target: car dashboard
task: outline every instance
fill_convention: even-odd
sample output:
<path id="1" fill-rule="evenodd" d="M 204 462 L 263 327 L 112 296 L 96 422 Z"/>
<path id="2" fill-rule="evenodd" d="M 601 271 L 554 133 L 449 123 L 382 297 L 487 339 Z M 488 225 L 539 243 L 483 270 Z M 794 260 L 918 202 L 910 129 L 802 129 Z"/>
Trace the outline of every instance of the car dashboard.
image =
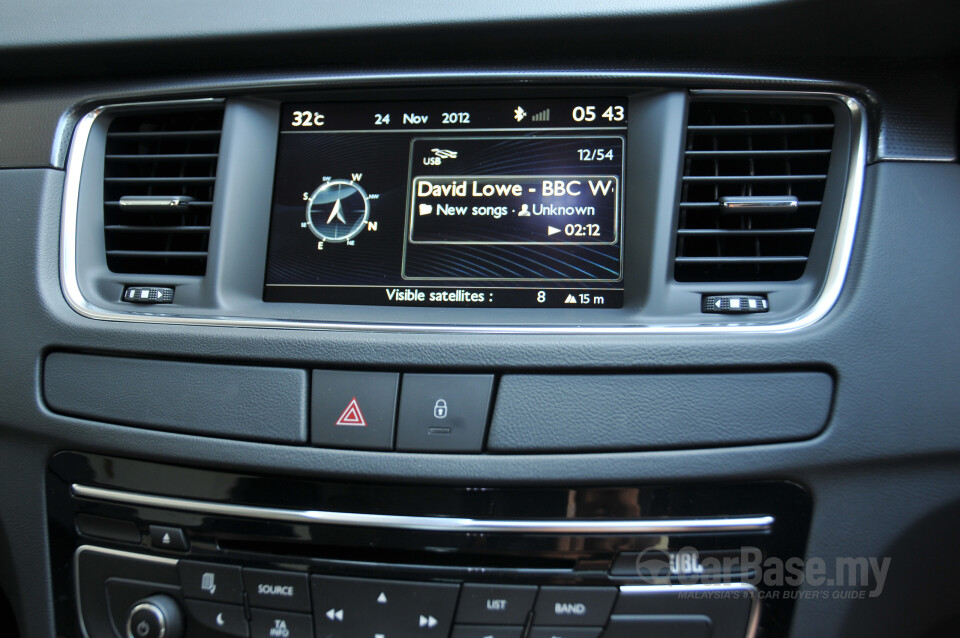
<path id="1" fill-rule="evenodd" d="M 958 8 L 952 2 L 878 3 L 800 1 L 450 3 L 160 3 L 132 9 L 114 0 L 75 5 L 47 0 L 5 6 L 0 36 L 0 476 L 0 633 L 17 638 L 530 638 L 940 636 L 956 633 L 953 539 L 960 529 L 958 273 Z"/>

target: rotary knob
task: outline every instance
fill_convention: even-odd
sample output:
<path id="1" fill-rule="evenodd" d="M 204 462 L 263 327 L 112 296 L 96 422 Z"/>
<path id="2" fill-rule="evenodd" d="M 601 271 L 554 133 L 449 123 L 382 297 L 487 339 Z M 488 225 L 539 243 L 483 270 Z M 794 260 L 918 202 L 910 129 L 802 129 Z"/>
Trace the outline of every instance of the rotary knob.
<path id="1" fill-rule="evenodd" d="M 125 631 L 126 638 L 183 638 L 183 622 L 182 613 L 176 600 L 169 596 L 161 594 L 157 594 L 138 601 L 128 611 Z"/>

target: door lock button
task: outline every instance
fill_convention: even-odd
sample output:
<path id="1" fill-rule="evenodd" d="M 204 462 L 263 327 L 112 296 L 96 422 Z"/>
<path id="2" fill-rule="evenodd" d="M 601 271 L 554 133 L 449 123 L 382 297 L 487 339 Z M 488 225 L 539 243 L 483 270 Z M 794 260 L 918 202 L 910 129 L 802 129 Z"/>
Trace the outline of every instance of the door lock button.
<path id="1" fill-rule="evenodd" d="M 404 374 L 402 384 L 397 432 L 397 449 L 403 451 L 446 452 L 481 452 L 483 445 L 493 386 L 493 375 L 421 374 Z"/>

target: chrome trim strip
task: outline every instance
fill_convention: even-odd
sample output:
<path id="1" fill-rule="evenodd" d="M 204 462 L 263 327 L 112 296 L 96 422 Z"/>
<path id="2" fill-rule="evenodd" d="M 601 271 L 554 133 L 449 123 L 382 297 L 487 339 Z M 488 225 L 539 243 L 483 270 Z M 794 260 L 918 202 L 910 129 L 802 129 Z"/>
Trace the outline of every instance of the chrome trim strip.
<path id="1" fill-rule="evenodd" d="M 86 638 L 90 638 L 86 628 L 82 608 L 80 583 L 79 560 L 80 555 L 85 552 L 99 553 L 131 559 L 149 561 L 174 566 L 178 565 L 178 560 L 169 558 L 129 552 L 89 545 L 83 545 L 78 547 L 74 553 L 73 561 L 75 602 L 77 607 L 76 611 L 82 635 Z"/>
<path id="2" fill-rule="evenodd" d="M 720 583 L 715 584 L 665 585 L 627 585 L 619 587 L 621 594 L 631 595 L 651 593 L 696 592 L 716 592 L 721 593 L 735 591 L 749 593 L 751 600 L 751 605 L 745 638 L 755 638 L 759 628 L 760 602 L 759 593 L 756 587 L 748 583 Z"/>
<path id="3" fill-rule="evenodd" d="M 782 197 L 744 196 L 740 197 L 728 196 L 720 197 L 721 208 L 725 210 L 736 212 L 742 211 L 749 212 L 762 212 L 766 211 L 777 212 L 789 212 L 795 210 L 799 207 L 799 201 L 796 196 Z"/>
<path id="4" fill-rule="evenodd" d="M 73 484 L 70 490 L 75 497 L 132 505 L 172 509 L 210 515 L 230 516 L 273 521 L 427 531 L 475 533 L 616 534 L 663 534 L 697 532 L 703 533 L 736 531 L 743 532 L 762 532 L 770 530 L 774 522 L 773 516 L 689 519 L 559 520 L 490 520 L 449 517 L 394 515 L 312 510 L 295 510 L 231 504 L 151 495 Z"/>
<path id="5" fill-rule="evenodd" d="M 839 100 L 845 104 L 851 113 L 851 157 L 834 248 L 821 292 L 814 303 L 799 316 L 781 323 L 724 325 L 581 325 L 405 324 L 315 321 L 280 319 L 164 314 L 145 314 L 107 310 L 90 303 L 83 295 L 79 285 L 76 260 L 77 222 L 81 172 L 87 141 L 95 121 L 105 112 L 123 109 L 191 104 L 199 105 L 220 102 L 218 98 L 118 104 L 101 106 L 86 114 L 76 125 L 66 164 L 62 214 L 60 275 L 62 289 L 68 305 L 81 316 L 96 320 L 159 324 L 230 327 L 269 328 L 401 333 L 520 334 L 553 335 L 570 334 L 625 335 L 648 334 L 713 334 L 717 333 L 766 334 L 788 333 L 805 328 L 821 320 L 835 305 L 842 290 L 851 258 L 859 214 L 866 161 L 868 131 L 865 112 L 858 99 L 837 93 L 808 90 L 791 91 L 706 89 L 690 91 L 694 95 L 770 97 L 815 97 Z M 479 77 L 486 80 L 525 78 L 567 80 L 588 78 L 619 81 L 664 79 L 715 82 L 717 77 L 680 74 L 625 73 L 621 74 L 527 74 L 469 75 L 474 81 Z M 454 81 L 468 79 L 465 74 L 408 74 L 392 78 L 408 80 Z M 366 84 L 380 76 L 334 77 L 328 78 L 337 86 L 350 85 L 351 81 Z M 771 80 L 771 78 L 730 76 L 729 80 Z M 314 78 L 316 83 L 322 83 L 325 78 Z M 808 80 L 794 83 L 814 83 Z"/>
<path id="6" fill-rule="evenodd" d="M 122 196 L 118 202 L 120 208 L 141 209 L 152 209 L 187 208 L 194 198 L 187 196 Z"/>

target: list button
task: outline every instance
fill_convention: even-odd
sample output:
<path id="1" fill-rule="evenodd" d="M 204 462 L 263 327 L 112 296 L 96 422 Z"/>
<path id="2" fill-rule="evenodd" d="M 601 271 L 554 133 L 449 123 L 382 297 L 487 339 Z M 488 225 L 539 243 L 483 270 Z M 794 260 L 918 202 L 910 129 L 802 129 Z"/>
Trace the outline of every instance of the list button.
<path id="1" fill-rule="evenodd" d="M 463 585 L 456 615 L 456 623 L 483 625 L 523 625 L 536 597 L 537 586 L 501 585 L 493 585 L 469 583 Z"/>

